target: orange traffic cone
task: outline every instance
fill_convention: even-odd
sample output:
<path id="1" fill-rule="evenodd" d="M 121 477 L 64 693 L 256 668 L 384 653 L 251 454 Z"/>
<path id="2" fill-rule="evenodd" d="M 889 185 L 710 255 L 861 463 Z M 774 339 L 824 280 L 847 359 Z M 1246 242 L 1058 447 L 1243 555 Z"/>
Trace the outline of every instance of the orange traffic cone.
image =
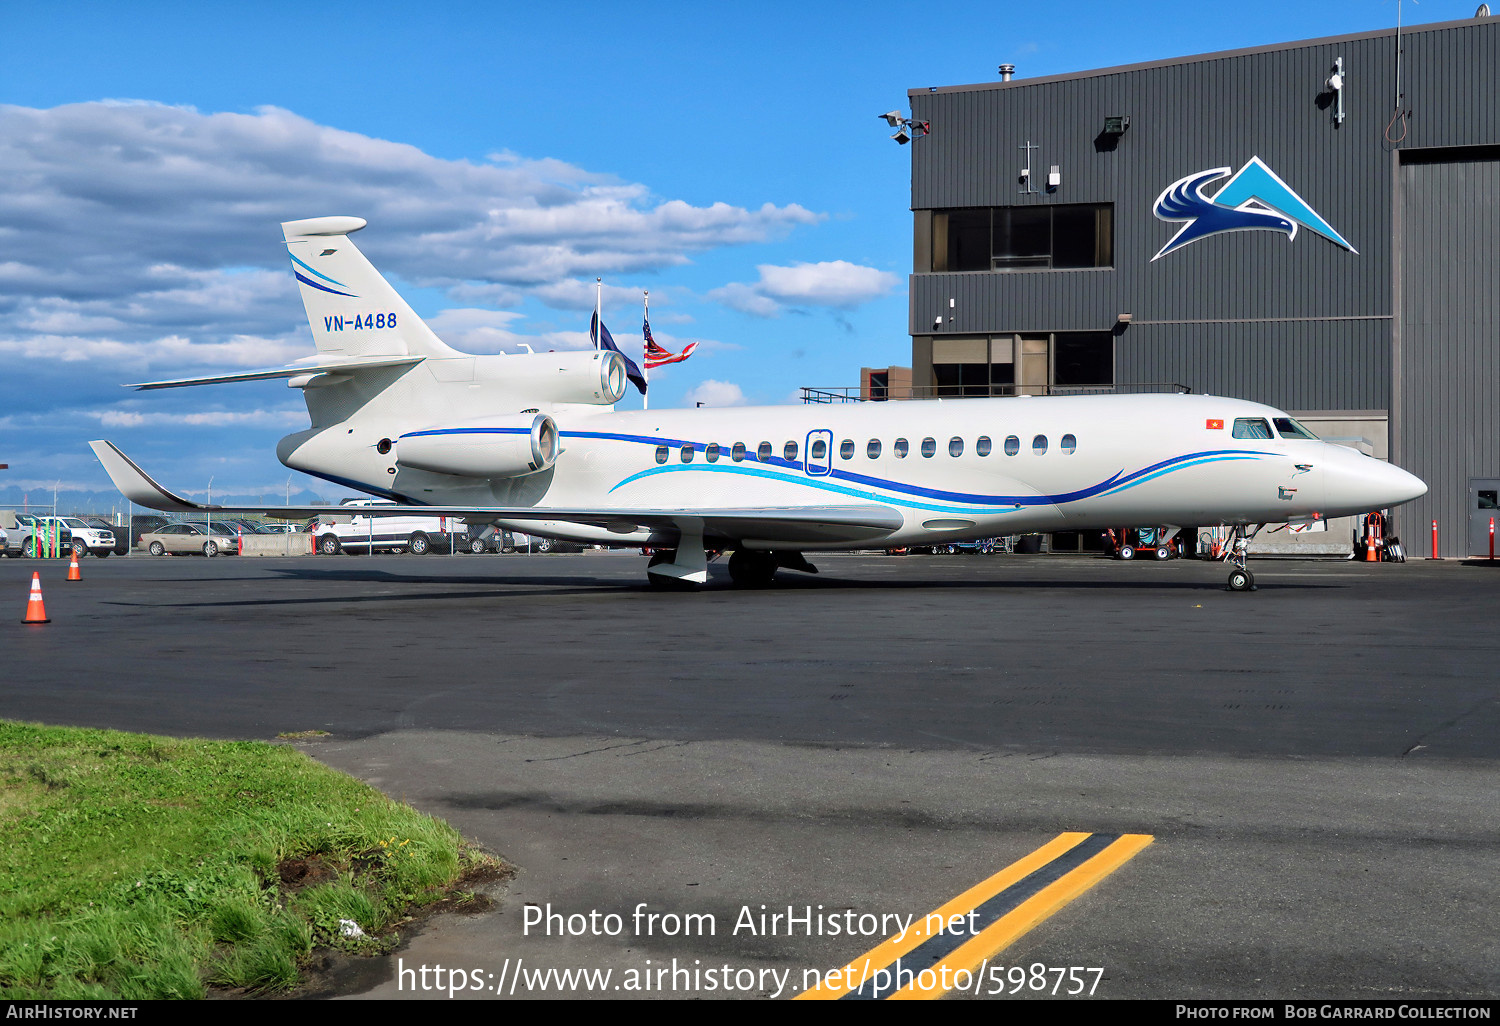
<path id="1" fill-rule="evenodd" d="M 66 580 L 71 581 L 80 581 L 82 580 L 77 551 L 73 549 L 70 567 L 67 575 Z"/>
<path id="2" fill-rule="evenodd" d="M 39 577 L 39 573 L 34 572 L 26 613 L 23 623 L 50 623 L 50 619 L 46 615 Z"/>

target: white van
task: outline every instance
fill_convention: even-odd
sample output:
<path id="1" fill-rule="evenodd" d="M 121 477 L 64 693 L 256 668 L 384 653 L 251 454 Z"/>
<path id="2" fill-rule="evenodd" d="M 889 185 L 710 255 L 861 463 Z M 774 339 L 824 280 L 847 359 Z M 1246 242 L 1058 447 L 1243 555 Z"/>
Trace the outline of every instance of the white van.
<path id="1" fill-rule="evenodd" d="M 353 499 L 346 501 L 326 518 L 320 517 L 308 530 L 314 535 L 316 551 L 325 554 L 336 554 L 340 552 L 365 553 L 372 551 L 403 551 L 419 555 L 434 551 L 450 551 L 455 542 L 461 547 L 467 547 L 467 527 L 463 520 L 448 517 L 396 516 L 363 516 L 358 511 L 363 507 L 396 505 L 387 499 Z"/>

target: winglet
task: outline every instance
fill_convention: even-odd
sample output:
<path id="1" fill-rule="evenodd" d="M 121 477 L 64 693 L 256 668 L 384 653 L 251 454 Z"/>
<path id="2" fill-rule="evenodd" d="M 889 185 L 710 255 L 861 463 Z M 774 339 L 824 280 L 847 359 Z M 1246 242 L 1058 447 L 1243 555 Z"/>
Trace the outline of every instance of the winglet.
<path id="1" fill-rule="evenodd" d="M 185 512 L 204 511 L 217 508 L 194 503 L 165 489 L 137 466 L 129 457 L 107 440 L 96 440 L 89 443 L 95 454 L 119 491 L 135 504 L 167 512 Z"/>

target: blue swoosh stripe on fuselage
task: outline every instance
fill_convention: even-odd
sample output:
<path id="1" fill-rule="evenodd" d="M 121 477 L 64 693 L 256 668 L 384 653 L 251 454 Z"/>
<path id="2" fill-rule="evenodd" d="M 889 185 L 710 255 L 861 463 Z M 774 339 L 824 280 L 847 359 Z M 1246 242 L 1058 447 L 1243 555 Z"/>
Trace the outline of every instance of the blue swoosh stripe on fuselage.
<path id="1" fill-rule="evenodd" d="M 610 493 L 634 481 L 661 474 L 689 470 L 737 473 L 815 487 L 848 496 L 885 501 L 897 501 L 893 497 L 828 483 L 828 478 L 923 498 L 996 508 L 966 511 L 974 513 L 1007 513 L 1023 507 L 1061 504 L 1117 493 L 1171 471 L 1216 462 L 1254 460 L 1279 455 L 1274 453 L 1235 449 L 1205 451 L 1172 457 L 1127 474 L 1122 470 L 1095 484 L 1068 492 L 1046 495 L 990 495 L 933 489 L 845 471 L 833 466 L 827 475 L 806 476 L 803 462 L 773 456 L 769 461 L 754 460 L 754 466 L 703 464 L 662 465 L 627 476 L 609 489 Z M 564 431 L 561 437 L 616 441 L 671 448 L 692 447 L 695 452 L 705 451 L 709 443 L 688 439 L 606 432 Z M 457 434 L 492 434 L 529 433 L 529 429 L 505 428 L 441 428 L 409 433 L 405 437 Z M 900 500 L 911 507 L 946 512 L 965 512 L 946 507 Z M 777 474 L 766 468 L 776 468 L 796 474 Z"/>

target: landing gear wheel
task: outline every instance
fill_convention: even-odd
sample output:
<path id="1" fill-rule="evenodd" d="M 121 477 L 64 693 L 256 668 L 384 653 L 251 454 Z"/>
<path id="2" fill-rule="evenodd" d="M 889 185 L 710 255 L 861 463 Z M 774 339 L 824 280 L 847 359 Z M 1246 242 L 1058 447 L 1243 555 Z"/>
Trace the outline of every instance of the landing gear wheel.
<path id="1" fill-rule="evenodd" d="M 662 575 L 649 573 L 649 567 L 676 562 L 676 550 L 662 550 L 653 553 L 648 562 L 648 581 L 653 590 L 672 591 L 694 591 L 697 585 L 692 582 Z"/>
<path id="2" fill-rule="evenodd" d="M 1155 549 L 1155 558 L 1159 561 L 1164 561 L 1170 559 L 1172 554 L 1170 547 L 1160 546 Z"/>
<path id="3" fill-rule="evenodd" d="M 1234 569 L 1228 577 L 1228 590 L 1238 592 L 1255 590 L 1254 577 L 1248 570 L 1240 569 Z"/>
<path id="4" fill-rule="evenodd" d="M 775 558 L 771 553 L 743 550 L 736 550 L 730 557 L 727 565 L 732 582 L 737 586 L 748 588 L 761 588 L 770 586 L 779 567 Z"/>
<path id="5" fill-rule="evenodd" d="M 1134 558 L 1135 554 L 1135 547 L 1128 545 L 1124 545 L 1119 548 L 1117 555 L 1120 560 L 1130 560 Z"/>
<path id="6" fill-rule="evenodd" d="M 427 535 L 417 531 L 410 538 L 408 544 L 408 553 L 415 555 L 426 555 L 430 550 L 430 541 Z"/>
<path id="7" fill-rule="evenodd" d="M 322 537 L 319 541 L 318 548 L 321 553 L 327 555 L 337 555 L 340 551 L 340 543 L 335 535 L 330 534 Z"/>

